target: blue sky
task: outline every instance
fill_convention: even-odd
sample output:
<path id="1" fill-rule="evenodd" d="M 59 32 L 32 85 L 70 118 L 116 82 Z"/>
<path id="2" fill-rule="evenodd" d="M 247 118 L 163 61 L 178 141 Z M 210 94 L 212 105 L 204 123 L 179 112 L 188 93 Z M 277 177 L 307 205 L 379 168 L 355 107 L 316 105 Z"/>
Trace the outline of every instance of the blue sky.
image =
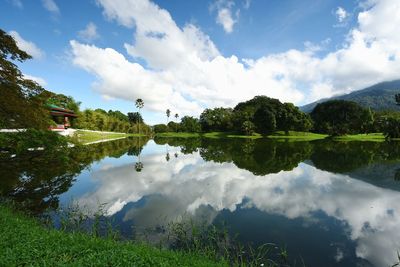
<path id="1" fill-rule="evenodd" d="M 145 100 L 144 118 L 150 123 L 164 121 L 166 107 L 182 115 L 198 115 L 205 107 L 232 106 L 241 101 L 263 94 L 300 105 L 320 98 L 342 93 L 347 93 L 384 80 L 396 79 L 400 69 L 398 42 L 400 38 L 396 28 L 400 23 L 395 15 L 400 9 L 398 0 L 232 0 L 187 1 L 181 0 L 89 0 L 85 1 L 37 0 L 1 0 L 0 7 L 2 14 L 0 27 L 14 36 L 20 46 L 33 55 L 34 59 L 20 65 L 23 73 L 38 80 L 49 90 L 69 95 L 82 102 L 82 108 L 116 109 L 126 112 L 134 110 L 133 101 L 139 97 Z M 389 23 L 387 19 L 392 14 L 393 18 Z"/>

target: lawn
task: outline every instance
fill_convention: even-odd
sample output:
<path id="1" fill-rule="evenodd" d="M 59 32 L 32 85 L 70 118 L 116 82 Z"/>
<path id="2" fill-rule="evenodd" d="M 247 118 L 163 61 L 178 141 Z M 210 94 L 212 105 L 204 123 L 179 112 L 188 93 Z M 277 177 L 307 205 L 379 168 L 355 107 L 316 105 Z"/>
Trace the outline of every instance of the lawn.
<path id="1" fill-rule="evenodd" d="M 163 133 L 157 133 L 156 135 L 157 137 L 186 138 L 196 137 L 215 138 L 244 138 L 248 139 L 269 138 L 280 139 L 307 140 L 311 140 L 322 139 L 327 137 L 327 135 L 311 133 L 307 132 L 300 132 L 290 131 L 289 134 L 285 134 L 285 132 L 281 131 L 277 131 L 272 135 L 266 136 L 256 133 L 250 136 L 246 135 L 243 135 L 231 132 L 221 132 L 199 133 L 173 132 Z"/>
<path id="2" fill-rule="evenodd" d="M 112 140 L 114 139 L 125 138 L 131 136 L 142 136 L 144 135 L 132 134 L 118 133 L 104 132 L 106 133 L 91 131 L 81 131 L 79 130 L 75 132 L 75 138 L 77 138 L 78 142 L 85 144 L 100 141 Z"/>
<path id="3" fill-rule="evenodd" d="M 368 134 L 363 134 L 347 135 L 343 136 L 333 137 L 333 140 L 342 141 L 368 141 L 381 142 L 385 141 L 385 136 L 381 133 L 372 133 Z"/>
<path id="4" fill-rule="evenodd" d="M 0 266 L 229 266 L 224 262 L 215 262 L 207 258 L 197 254 L 179 252 L 167 250 L 162 250 L 146 245 L 127 242 L 117 241 L 109 239 L 99 238 L 80 233 L 68 233 L 52 229 L 48 229 L 39 224 L 37 220 L 29 218 L 0 204 Z"/>

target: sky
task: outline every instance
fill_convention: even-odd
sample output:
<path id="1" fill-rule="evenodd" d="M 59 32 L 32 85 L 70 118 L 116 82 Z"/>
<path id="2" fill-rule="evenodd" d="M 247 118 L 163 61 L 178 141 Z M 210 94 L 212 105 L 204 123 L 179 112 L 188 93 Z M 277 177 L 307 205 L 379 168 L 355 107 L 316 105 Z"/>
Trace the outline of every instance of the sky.
<path id="1" fill-rule="evenodd" d="M 125 113 L 136 110 L 134 103 L 137 98 L 142 98 L 145 104 L 142 113 L 146 122 L 150 124 L 166 122 L 165 110 L 170 109 L 173 114 L 197 116 L 206 108 L 222 107 L 233 107 L 238 103 L 252 98 L 257 95 L 265 95 L 298 105 L 303 105 L 321 98 L 351 92 L 384 81 L 400 79 L 400 0 L 169 0 L 0 0 L 0 28 L 12 35 L 22 49 L 32 55 L 33 59 L 18 65 L 27 78 L 34 79 L 50 91 L 71 96 L 82 103 L 81 108 L 120 110 Z"/>

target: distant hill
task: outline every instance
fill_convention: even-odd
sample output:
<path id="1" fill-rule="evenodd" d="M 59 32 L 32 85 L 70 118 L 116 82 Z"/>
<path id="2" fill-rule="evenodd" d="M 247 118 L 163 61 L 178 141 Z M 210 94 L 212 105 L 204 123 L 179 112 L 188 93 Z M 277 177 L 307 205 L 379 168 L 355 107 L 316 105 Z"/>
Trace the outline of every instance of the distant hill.
<path id="1" fill-rule="evenodd" d="M 319 100 L 317 101 L 300 107 L 301 110 L 308 113 L 312 111 L 317 104 L 326 101 L 335 99 L 352 101 L 356 102 L 365 107 L 369 107 L 376 111 L 389 110 L 393 110 L 400 111 L 400 106 L 397 106 L 394 98 L 395 94 L 400 93 L 400 80 L 394 80 L 396 81 L 384 82 L 380 83 L 364 89 L 360 90 L 347 94 Z"/>

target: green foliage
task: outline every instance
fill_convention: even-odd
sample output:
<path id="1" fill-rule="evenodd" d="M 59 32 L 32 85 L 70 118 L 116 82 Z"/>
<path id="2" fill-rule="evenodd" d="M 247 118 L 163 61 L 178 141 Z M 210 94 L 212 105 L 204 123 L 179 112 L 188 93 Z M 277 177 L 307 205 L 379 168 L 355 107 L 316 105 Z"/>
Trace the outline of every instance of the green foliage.
<path id="1" fill-rule="evenodd" d="M 273 133 L 276 129 L 276 118 L 275 116 L 270 110 L 267 106 L 262 106 L 258 108 L 254 114 L 254 119 L 253 117 L 254 124 L 258 132 L 262 134 L 269 134 Z"/>
<path id="2" fill-rule="evenodd" d="M 136 109 L 137 107 L 139 110 L 143 108 L 144 106 L 144 101 L 140 98 L 138 98 L 135 102 Z"/>
<path id="3" fill-rule="evenodd" d="M 167 125 L 163 124 L 157 124 L 153 126 L 153 131 L 156 133 L 165 133 L 169 131 L 169 127 Z"/>
<path id="4" fill-rule="evenodd" d="M 257 96 L 250 100 L 239 103 L 234 109 L 234 119 L 235 125 L 242 125 L 244 121 L 248 120 L 252 121 L 256 126 L 257 124 L 254 118 L 255 118 L 255 114 L 260 108 L 267 109 L 272 113 L 275 118 L 276 130 L 281 130 L 287 132 L 291 130 L 298 131 L 309 131 L 312 126 L 312 121 L 308 115 L 300 111 L 297 107 L 290 103 L 286 103 L 282 104 L 279 100 L 270 98 L 265 96 Z M 258 118 L 259 122 L 262 118 Z"/>
<path id="5" fill-rule="evenodd" d="M 341 100 L 333 100 L 318 104 L 312 112 L 311 116 L 314 121 L 314 128 L 316 132 L 328 134 L 332 136 L 337 136 L 349 134 L 353 134 L 367 132 L 368 127 L 373 121 L 370 111 L 353 102 Z"/>
<path id="6" fill-rule="evenodd" d="M 255 126 L 251 121 L 247 120 L 248 121 L 243 122 L 241 129 L 241 132 L 245 134 L 246 135 L 253 135 L 255 132 Z"/>
<path id="7" fill-rule="evenodd" d="M 140 113 L 138 112 L 129 112 L 128 115 L 128 119 L 131 124 L 142 123 L 143 123 L 143 119 Z"/>
<path id="8" fill-rule="evenodd" d="M 3 206 L 0 206 L 0 246 L 0 265 L 3 266 L 228 266 L 227 263 L 221 260 L 217 262 L 195 252 L 184 252 L 161 250 L 147 245 L 128 242 L 120 242 L 110 239 L 104 239 L 78 232 L 74 233 L 66 233 L 62 231 L 52 230 L 46 229 L 33 219 L 21 215 Z"/>
<path id="9" fill-rule="evenodd" d="M 70 96 L 66 96 L 62 94 L 57 94 L 51 93 L 50 97 L 47 100 L 47 104 L 49 105 L 53 105 L 67 109 L 74 111 L 76 113 L 77 113 L 81 110 L 80 109 L 81 102 L 77 102 L 74 98 Z"/>
<path id="10" fill-rule="evenodd" d="M 81 129 L 95 130 L 104 131 L 119 132 L 128 133 L 139 133 L 139 123 L 131 124 L 129 121 L 127 116 L 123 114 L 118 111 L 111 111 L 106 112 L 100 109 L 94 110 L 87 109 L 80 113 L 78 117 L 75 121 L 75 127 Z M 142 134 L 149 135 L 151 131 L 150 127 L 144 123 L 140 123 L 140 129 Z"/>
<path id="11" fill-rule="evenodd" d="M 14 39 L 0 28 L 0 128 L 29 128 L 46 129 L 50 123 L 50 119 L 47 111 L 43 105 L 50 94 L 35 82 L 24 78 L 21 72 L 18 68 L 12 61 L 17 61 L 22 62 L 32 57 L 26 53 L 19 49 Z"/>
<path id="12" fill-rule="evenodd" d="M 9 152 L 14 154 L 18 154 L 26 152 L 30 148 L 34 149 L 39 148 L 46 150 L 52 149 L 53 150 L 65 149 L 68 143 L 66 138 L 54 132 L 47 130 L 39 130 L 32 128 L 30 128 L 25 131 L 23 131 L 16 133 L 4 133 L 0 134 L 0 150 Z"/>
<path id="13" fill-rule="evenodd" d="M 397 105 L 400 105 L 400 94 L 396 94 L 395 96 L 395 100 Z"/>
<path id="14" fill-rule="evenodd" d="M 233 127 L 233 121 L 232 123 L 233 114 L 233 110 L 230 108 L 224 108 L 220 107 L 222 108 L 208 109 L 205 110 L 201 113 L 200 118 L 200 122 L 202 131 L 208 132 L 213 131 L 232 131 Z"/>
<path id="15" fill-rule="evenodd" d="M 180 127 L 181 131 L 186 132 L 194 133 L 201 132 L 201 126 L 199 120 L 193 117 L 189 116 L 184 116 L 181 120 Z"/>
<path id="16" fill-rule="evenodd" d="M 396 138 L 400 138 L 400 119 L 398 118 L 388 118 L 385 123 L 385 126 L 383 132 L 386 138 L 391 139 Z"/>

